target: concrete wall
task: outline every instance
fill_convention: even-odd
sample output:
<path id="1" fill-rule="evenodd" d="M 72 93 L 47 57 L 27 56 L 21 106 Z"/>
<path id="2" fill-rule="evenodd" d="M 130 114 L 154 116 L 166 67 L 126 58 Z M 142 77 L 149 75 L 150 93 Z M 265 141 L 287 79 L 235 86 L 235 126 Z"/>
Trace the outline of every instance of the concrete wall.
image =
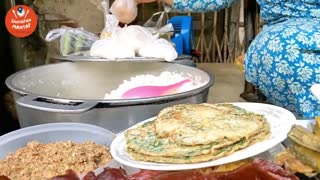
<path id="1" fill-rule="evenodd" d="M 91 32 L 98 33 L 103 29 L 104 23 L 104 19 L 103 14 L 99 0 L 36 0 L 33 4 L 37 7 L 40 14 L 55 14 L 62 15 L 79 23 L 80 26 Z"/>

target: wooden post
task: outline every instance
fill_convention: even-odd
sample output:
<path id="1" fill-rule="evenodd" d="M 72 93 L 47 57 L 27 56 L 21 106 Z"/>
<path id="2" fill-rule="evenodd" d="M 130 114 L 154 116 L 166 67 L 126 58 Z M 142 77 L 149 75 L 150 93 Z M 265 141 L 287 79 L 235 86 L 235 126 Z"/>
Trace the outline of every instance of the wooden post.
<path id="1" fill-rule="evenodd" d="M 229 42 L 230 52 L 230 56 L 229 56 L 232 63 L 241 53 L 239 45 L 239 27 L 240 15 L 241 1 L 238 1 L 230 8 L 231 12 L 230 12 L 229 35 Z"/>

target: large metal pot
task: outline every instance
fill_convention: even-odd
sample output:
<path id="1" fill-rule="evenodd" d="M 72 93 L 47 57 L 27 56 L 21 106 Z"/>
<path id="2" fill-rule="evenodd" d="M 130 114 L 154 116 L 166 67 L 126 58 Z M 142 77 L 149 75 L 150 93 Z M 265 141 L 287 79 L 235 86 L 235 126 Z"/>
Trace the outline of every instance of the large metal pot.
<path id="1" fill-rule="evenodd" d="M 86 123 L 100 126 L 117 133 L 141 121 L 154 116 L 162 109 L 171 105 L 183 103 L 199 103 L 206 102 L 209 89 L 213 83 L 213 76 L 199 69 L 178 64 L 157 62 L 153 63 L 147 62 L 64 62 L 29 69 L 15 73 L 6 79 L 6 85 L 13 91 L 19 120 L 21 127 L 26 127 L 39 124 L 59 122 L 75 122 Z M 147 74 L 159 75 L 162 71 L 181 72 L 190 75 L 190 78 L 197 78 L 207 83 L 201 87 L 187 92 L 153 98 L 135 99 L 117 99 L 119 100 L 103 99 L 105 93 L 117 88 L 124 80 L 136 75 Z"/>

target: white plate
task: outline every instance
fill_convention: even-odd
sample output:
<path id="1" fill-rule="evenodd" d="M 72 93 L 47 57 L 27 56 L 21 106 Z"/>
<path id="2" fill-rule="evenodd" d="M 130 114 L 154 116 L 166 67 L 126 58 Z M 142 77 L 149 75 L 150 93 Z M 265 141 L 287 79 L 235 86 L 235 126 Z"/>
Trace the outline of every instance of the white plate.
<path id="1" fill-rule="evenodd" d="M 168 171 L 173 170 L 181 170 L 194 169 L 215 166 L 219 165 L 233 162 L 248 158 L 257 155 L 266 151 L 280 143 L 287 138 L 287 134 L 296 120 L 295 116 L 287 110 L 280 107 L 275 106 L 267 104 L 253 103 L 231 103 L 237 106 L 245 109 L 249 111 L 265 115 L 266 119 L 270 123 L 271 127 L 271 136 L 267 140 L 252 145 L 246 148 L 231 154 L 231 155 L 214 160 L 206 162 L 190 164 L 172 164 L 158 163 L 138 161 L 132 159 L 130 155 L 126 152 L 126 141 L 123 133 L 119 134 L 114 140 L 111 145 L 111 153 L 114 159 L 122 164 L 132 167 L 140 169 L 157 170 L 164 170 Z M 153 117 L 138 124 L 128 129 L 134 128 L 144 123 L 156 119 Z"/>

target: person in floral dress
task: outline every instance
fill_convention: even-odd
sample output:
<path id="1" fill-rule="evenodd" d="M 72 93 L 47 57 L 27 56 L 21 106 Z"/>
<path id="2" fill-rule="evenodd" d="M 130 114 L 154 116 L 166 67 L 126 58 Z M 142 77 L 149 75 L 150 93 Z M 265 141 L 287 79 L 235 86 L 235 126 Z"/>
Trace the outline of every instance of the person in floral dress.
<path id="1" fill-rule="evenodd" d="M 251 83 L 265 95 L 268 102 L 285 108 L 291 111 L 300 117 L 307 118 L 312 118 L 320 115 L 320 104 L 310 92 L 310 88 L 313 84 L 320 83 L 320 0 L 256 0 L 260 6 L 261 16 L 265 24 L 261 33 L 257 35 L 246 52 L 244 64 L 245 64 L 245 77 L 247 81 Z M 172 10 L 180 12 L 202 12 L 217 11 L 230 6 L 236 0 L 163 0 Z M 152 2 L 156 0 L 136 0 L 140 3 Z"/>

